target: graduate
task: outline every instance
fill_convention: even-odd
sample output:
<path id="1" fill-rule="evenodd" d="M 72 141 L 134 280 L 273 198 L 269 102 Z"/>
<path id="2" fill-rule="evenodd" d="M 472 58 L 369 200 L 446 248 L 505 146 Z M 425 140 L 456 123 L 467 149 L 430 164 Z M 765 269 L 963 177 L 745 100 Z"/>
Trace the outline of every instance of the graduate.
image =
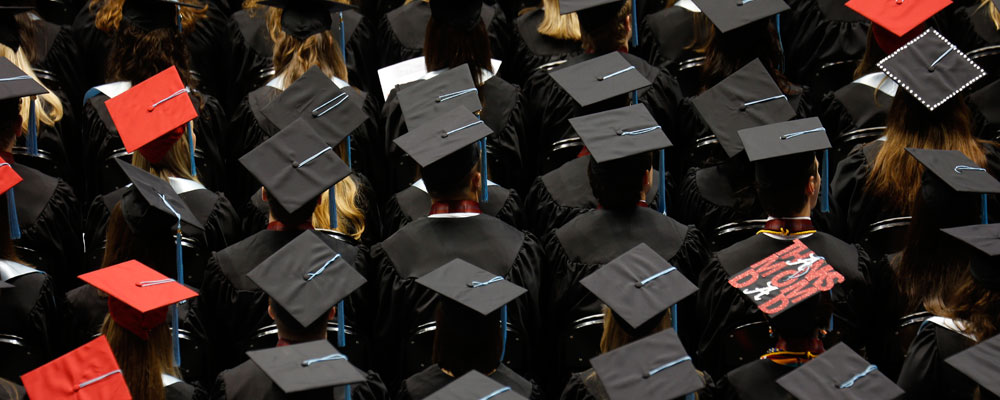
<path id="1" fill-rule="evenodd" d="M 992 360 L 996 359 L 997 350 L 1000 346 L 1000 336 L 994 336 L 983 341 L 975 346 L 946 359 L 946 362 L 979 384 L 979 388 L 973 395 L 980 399 L 994 400 L 1000 397 L 1000 389 L 998 385 L 997 366 Z"/>
<path id="2" fill-rule="evenodd" d="M 933 19 L 934 27 L 953 40 L 960 49 L 967 52 L 986 47 L 1000 44 L 1000 31 L 998 31 L 997 22 L 1000 18 L 996 3 L 991 0 L 968 0 L 966 1 L 956 1 Z"/>
<path id="3" fill-rule="evenodd" d="M 559 0 L 543 0 L 535 7 L 525 8 L 518 15 L 511 30 L 511 39 L 504 51 L 504 61 L 499 72 L 504 79 L 516 85 L 523 85 L 533 72 L 543 66 L 562 61 L 581 53 L 579 21 L 575 13 L 560 13 Z"/>
<path id="4" fill-rule="evenodd" d="M 779 387 L 772 391 L 766 390 L 752 390 L 746 399 L 765 398 L 775 398 L 781 393 L 791 394 L 789 398 L 804 399 L 818 398 L 829 399 L 855 399 L 860 398 L 886 400 L 897 399 L 904 394 L 903 390 L 892 382 L 880 369 L 878 365 L 870 363 L 844 344 L 838 344 L 809 362 L 778 378 L 776 382 Z"/>
<path id="5" fill-rule="evenodd" d="M 826 83 L 817 80 L 816 74 L 824 64 L 861 59 L 865 51 L 865 40 L 869 25 L 868 21 L 838 0 L 809 1 L 805 0 L 789 0 L 790 11 L 780 15 L 775 27 L 783 41 L 785 60 L 785 71 L 790 81 L 815 84 L 821 86 Z"/>
<path id="6" fill-rule="evenodd" d="M 690 0 L 676 0 L 670 6 L 646 16 L 639 27 L 639 45 L 635 53 L 653 65 L 675 69 L 681 63 L 704 55 L 704 47 L 713 29 L 710 21 L 706 19 L 696 4 Z"/>
<path id="7" fill-rule="evenodd" d="M 697 288 L 669 262 L 658 255 L 654 249 L 643 242 L 583 278 L 580 283 L 603 302 L 603 334 L 599 346 L 601 355 L 590 360 L 593 368 L 572 374 L 560 397 L 564 400 L 624 399 L 632 388 L 648 390 L 659 398 L 672 398 L 709 386 L 712 378 L 693 369 L 676 331 L 670 328 L 673 317 L 669 310 L 672 305 L 695 292 Z M 673 366 L 686 362 L 688 364 L 669 371 L 678 374 L 671 376 L 651 374 L 657 378 L 648 382 L 644 376 L 626 377 L 629 368 L 618 363 L 627 360 L 631 363 L 645 363 L 647 357 L 655 359 L 682 360 Z M 655 367 L 664 364 L 650 363 Z M 670 353 L 673 357 L 662 353 Z"/>
<path id="8" fill-rule="evenodd" d="M 132 398 L 130 390 L 120 367 L 106 337 L 100 336 L 85 344 L 30 372 L 21 376 L 25 390 L 30 397 L 60 400 L 66 399 L 93 398 L 123 400 Z M 27 397 L 13 397 L 17 400 Z"/>
<path id="9" fill-rule="evenodd" d="M 732 365 L 736 360 L 727 356 L 722 350 L 730 333 L 739 325 L 762 320 L 762 314 L 739 289 L 731 285 L 732 280 L 743 279 L 747 269 L 766 257 L 786 248 L 789 262 L 803 264 L 814 257 L 822 257 L 830 267 L 823 270 L 837 274 L 839 283 L 831 293 L 835 314 L 843 325 L 839 329 L 846 332 L 844 341 L 856 348 L 868 347 L 886 328 L 877 324 L 896 320 L 880 310 L 888 293 L 870 293 L 868 276 L 886 276 L 878 273 L 887 268 L 883 259 L 872 259 L 861 247 L 846 243 L 814 228 L 810 216 L 819 200 L 822 180 L 815 152 L 829 147 L 829 142 L 816 117 L 741 130 L 739 134 L 750 161 L 754 163 L 758 198 L 768 217 L 764 229 L 753 236 L 718 252 L 699 276 L 698 313 L 703 316 L 704 328 L 696 351 L 702 366 L 714 376 L 721 376 L 739 365 Z M 775 307 L 781 306 L 785 293 L 773 294 L 777 286 L 767 285 L 753 296 L 769 295 L 777 298 Z M 807 247 L 809 252 L 791 253 L 793 243 Z"/>
<path id="10" fill-rule="evenodd" d="M 432 203 L 431 198 L 422 179 L 392 196 L 386 204 L 383 211 L 383 233 L 388 236 L 394 233 L 410 222 L 429 215 Z M 526 229 L 528 224 L 524 217 L 524 213 L 520 205 L 521 201 L 516 191 L 506 189 L 488 180 L 487 184 L 490 200 L 485 202 L 480 202 L 481 211 L 519 229 Z"/>
<path id="11" fill-rule="evenodd" d="M 304 231 L 249 272 L 246 276 L 267 293 L 267 314 L 277 325 L 278 339 L 275 349 L 248 351 L 250 359 L 219 374 L 212 392 L 212 399 L 283 399 L 287 397 L 333 398 L 346 399 L 345 390 L 351 390 L 350 398 L 363 400 L 387 399 L 384 387 L 376 374 L 370 372 L 365 376 L 346 360 L 321 360 L 302 366 L 303 360 L 325 357 L 332 353 L 343 357 L 327 340 L 327 322 L 337 318 L 337 313 L 347 312 L 336 305 L 365 284 L 365 278 L 332 249 L 314 232 Z M 315 353 L 313 357 L 303 357 L 289 364 L 284 359 L 306 355 L 297 351 L 323 349 L 326 353 Z M 341 382 L 350 384 L 345 388 L 337 387 Z"/>
<path id="12" fill-rule="evenodd" d="M 264 186 L 263 195 L 269 206 L 269 222 L 266 229 L 213 254 L 208 261 L 201 290 L 201 296 L 194 312 L 198 323 L 205 332 L 210 345 L 213 374 L 236 365 L 245 360 L 245 352 L 257 330 L 272 323 L 267 314 L 267 300 L 265 292 L 245 276 L 251 270 L 304 231 L 313 230 L 312 217 L 322 194 L 350 174 L 350 170 L 332 150 L 331 146 L 304 120 L 300 118 L 239 160 Z M 362 269 L 363 257 L 355 245 L 323 234 L 321 238 L 350 264 Z M 353 317 L 361 317 L 363 313 L 355 313 Z"/>
<path id="13" fill-rule="evenodd" d="M 538 309 L 540 302 L 543 253 L 535 238 L 491 216 L 483 214 L 479 206 L 483 183 L 479 141 L 490 133 L 490 129 L 464 106 L 460 106 L 397 139 L 395 143 L 406 151 L 422 166 L 420 171 L 432 202 L 430 215 L 408 224 L 371 250 L 371 269 L 378 291 L 374 330 L 375 346 L 381 373 L 390 386 L 416 371 L 403 371 L 399 367 L 409 332 L 434 318 L 433 293 L 413 281 L 452 259 L 460 258 L 528 290 L 528 294 L 515 300 L 510 306 L 509 319 L 512 328 L 522 333 L 520 344 L 527 352 L 520 356 L 526 366 L 534 366 L 541 321 Z M 517 371 L 530 377 L 534 371 Z"/>
<path id="14" fill-rule="evenodd" d="M 439 294 L 433 304 L 435 327 L 434 335 L 433 364 L 404 380 L 395 399 L 400 400 L 417 400 L 426 398 L 457 382 L 456 378 L 475 372 L 486 376 L 507 388 L 511 392 L 527 399 L 543 400 L 539 387 L 519 374 L 502 362 L 506 349 L 506 307 L 514 299 L 526 293 L 526 289 L 460 259 L 455 259 L 420 277 L 415 282 Z"/>

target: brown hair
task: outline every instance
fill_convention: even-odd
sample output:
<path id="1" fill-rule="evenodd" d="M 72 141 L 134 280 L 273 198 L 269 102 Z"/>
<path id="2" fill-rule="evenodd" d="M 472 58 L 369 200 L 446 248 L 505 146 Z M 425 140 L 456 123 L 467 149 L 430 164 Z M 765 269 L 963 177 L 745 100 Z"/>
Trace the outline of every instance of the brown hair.
<path id="1" fill-rule="evenodd" d="M 365 216 L 361 204 L 369 203 L 360 190 L 353 176 L 349 176 L 338 183 L 334 186 L 337 211 L 337 227 L 331 229 L 329 211 L 329 191 L 324 191 L 312 215 L 312 223 L 315 228 L 334 230 L 350 236 L 356 240 L 360 240 L 365 230 Z"/>
<path id="2" fill-rule="evenodd" d="M 777 31 L 771 19 L 763 19 L 722 34 L 714 25 L 703 48 L 698 50 L 704 52 L 706 58 L 701 73 L 701 82 L 705 90 L 715 85 L 755 59 L 760 59 L 783 93 L 791 95 L 791 85 L 783 74 L 778 69 L 781 64 L 782 57 L 777 37 Z"/>
<path id="3" fill-rule="evenodd" d="M 640 327 L 639 332 L 627 328 L 623 322 L 619 321 L 611 309 L 605 306 L 603 311 L 604 315 L 604 328 L 600 344 L 601 353 L 606 353 L 633 342 L 647 336 L 664 330 L 670 327 L 672 317 L 669 310 L 661 314 L 660 319 L 652 325 L 651 329 L 641 329 L 645 327 Z M 645 323 L 649 325 L 652 321 Z"/>
<path id="4" fill-rule="evenodd" d="M 190 63 L 189 54 L 184 40 L 178 32 L 173 29 L 163 28 L 147 31 L 129 24 L 125 24 L 114 32 L 107 66 L 107 77 L 110 82 L 120 81 L 141 82 L 170 67 L 175 66 L 184 83 L 193 88 L 197 85 L 191 76 L 189 67 Z M 199 99 L 199 94 L 195 92 L 194 96 Z"/>
<path id="5" fill-rule="evenodd" d="M 281 17 L 284 11 L 278 8 L 269 8 L 267 18 L 267 24 L 271 38 L 275 44 L 273 52 L 273 63 L 277 75 L 284 75 L 285 86 L 289 85 L 300 77 L 311 67 L 318 66 L 329 77 L 336 77 L 347 82 L 348 78 L 347 68 L 340 50 L 339 43 L 328 30 L 310 36 L 304 40 L 300 40 L 294 36 L 286 34 L 281 27 Z"/>
<path id="6" fill-rule="evenodd" d="M 971 274 L 962 274 L 963 278 L 961 282 L 954 290 L 946 301 L 947 309 L 941 309 L 932 304 L 928 304 L 928 310 L 935 314 L 965 321 L 966 333 L 973 335 L 980 341 L 994 336 L 1000 333 L 1000 291 L 987 289 L 972 279 Z"/>
<path id="7" fill-rule="evenodd" d="M 439 23 L 432 17 L 428 22 L 426 27 L 423 51 L 426 69 L 430 71 L 456 67 L 468 63 L 477 87 L 481 87 L 485 82 L 483 70 L 494 72 L 491 61 L 490 39 L 484 21 L 480 22 L 468 32 L 458 29 L 443 23 Z"/>
<path id="8" fill-rule="evenodd" d="M 921 176 L 923 168 L 918 161 L 906 152 L 906 148 L 950 150 L 958 150 L 982 167 L 986 167 L 986 157 L 981 147 L 983 142 L 972 136 L 970 111 L 962 97 L 958 95 L 932 111 L 928 111 L 923 105 L 906 92 L 900 90 L 894 98 L 887 116 L 886 140 L 878 154 L 866 181 L 865 190 L 907 215 L 912 212 L 914 201 L 919 193 Z"/>
<path id="9" fill-rule="evenodd" d="M 133 398 L 148 400 L 160 400 L 166 397 L 161 374 L 168 374 L 176 377 L 180 376 L 179 370 L 173 366 L 171 336 L 166 322 L 150 330 L 148 341 L 143 339 L 117 324 L 108 314 L 105 318 L 100 332 L 105 335 L 119 365 L 123 377 Z"/>
<path id="10" fill-rule="evenodd" d="M 37 77 L 32 66 L 32 61 L 37 61 L 33 44 L 36 31 L 36 25 L 31 19 L 30 13 L 23 13 L 15 16 L 18 26 L 18 33 L 22 44 L 16 52 L 5 45 L 0 44 L 0 56 L 9 60 L 22 71 L 40 84 L 44 85 Z M 53 126 L 62 119 L 64 112 L 62 102 L 54 92 L 49 92 L 35 96 L 22 97 L 18 100 L 20 104 L 20 112 L 22 119 L 22 131 L 28 132 L 30 105 L 33 97 L 36 108 L 36 116 L 39 123 L 46 126 Z"/>
<path id="11" fill-rule="evenodd" d="M 996 29 L 1000 30 L 1000 12 L 995 5 L 992 0 L 982 0 L 982 1 L 978 8 L 986 8 L 989 17 L 993 23 Z"/>
<path id="12" fill-rule="evenodd" d="M 96 10 L 95 20 L 95 24 L 97 28 L 105 32 L 110 32 L 118 29 L 123 18 L 122 9 L 126 0 L 91 0 L 89 6 L 90 10 Z M 207 16 L 208 5 L 206 4 L 202 8 L 180 7 L 181 13 L 183 32 L 190 33 L 198 22 Z M 193 1 L 187 1 L 189 4 Z"/>
<path id="13" fill-rule="evenodd" d="M 105 251 L 102 261 L 102 267 L 110 266 L 134 259 L 155 270 L 168 276 L 176 276 L 175 253 L 175 248 L 172 241 L 173 231 L 166 228 L 161 232 L 132 232 L 127 224 L 119 202 L 111 211 L 107 224 Z"/>
<path id="14" fill-rule="evenodd" d="M 577 41 L 581 39 L 581 31 L 578 17 L 576 13 L 560 14 L 559 0 L 542 0 L 544 15 L 543 19 L 537 28 L 538 32 L 543 35 L 562 40 L 573 40 Z"/>
<path id="15" fill-rule="evenodd" d="M 617 50 L 626 47 L 630 38 L 629 34 L 631 27 L 628 21 L 631 15 L 632 1 L 624 1 L 620 8 L 615 11 L 608 8 L 617 5 L 617 2 L 577 12 L 580 23 L 582 48 L 586 51 L 600 54 Z M 609 10 L 614 17 L 609 18 Z"/>
<path id="16" fill-rule="evenodd" d="M 138 151 L 134 152 L 132 156 L 132 165 L 144 170 L 166 181 L 170 177 L 182 178 L 197 181 L 197 178 L 191 174 L 190 163 L 189 143 L 187 139 L 187 135 L 182 135 L 172 146 L 160 162 L 156 164 L 151 163 Z M 193 131 L 191 136 L 194 137 Z"/>

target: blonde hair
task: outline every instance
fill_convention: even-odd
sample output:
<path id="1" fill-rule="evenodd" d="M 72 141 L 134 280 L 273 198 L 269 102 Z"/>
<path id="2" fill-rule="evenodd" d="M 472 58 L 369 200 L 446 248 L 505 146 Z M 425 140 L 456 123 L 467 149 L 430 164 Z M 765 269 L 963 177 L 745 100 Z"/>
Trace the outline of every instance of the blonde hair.
<path id="1" fill-rule="evenodd" d="M 29 121 L 30 105 L 33 97 L 35 103 L 37 120 L 42 125 L 49 126 L 53 126 L 63 118 L 64 112 L 63 106 L 57 95 L 50 91 L 40 95 L 20 98 L 20 113 L 22 120 L 22 131 L 27 132 Z M 0 44 L 0 56 L 9 60 L 33 79 L 44 86 L 38 79 L 31 66 L 25 47 L 23 46 L 16 52 L 5 45 Z"/>
<path id="2" fill-rule="evenodd" d="M 337 183 L 335 187 L 337 214 L 337 225 L 335 229 L 331 228 L 329 210 L 329 191 L 324 191 L 313 213 L 312 223 L 315 228 L 322 229 L 330 229 L 347 235 L 359 241 L 365 229 L 365 215 L 358 202 L 365 200 L 353 175 L 348 177 Z"/>
<path id="3" fill-rule="evenodd" d="M 281 28 L 280 23 L 283 9 L 273 8 L 268 10 L 267 24 L 271 38 L 275 44 L 273 51 L 273 62 L 276 74 L 284 76 L 284 82 L 286 87 L 296 80 L 310 68 L 318 65 L 326 76 L 348 81 L 348 74 L 346 65 L 338 42 L 330 31 L 325 31 L 310 36 L 304 40 L 300 40 L 291 35 L 286 34 Z"/>
<path id="4" fill-rule="evenodd" d="M 159 163 L 154 165 L 139 152 L 137 151 L 132 154 L 132 165 L 164 180 L 173 177 L 197 181 L 197 178 L 191 174 L 189 149 L 188 144 L 187 135 L 183 134 L 173 145 Z M 196 139 L 192 130 L 192 138 Z"/>
<path id="5" fill-rule="evenodd" d="M 145 340 L 129 331 L 114 321 L 109 314 L 105 318 L 101 328 L 101 333 L 105 335 L 118 363 L 126 383 L 133 398 L 147 400 L 161 400 L 166 397 L 161 374 L 168 374 L 180 378 L 180 371 L 173 366 L 172 353 L 172 343 L 169 329 L 166 322 L 150 330 L 149 338 Z"/>
<path id="6" fill-rule="evenodd" d="M 578 17 L 575 12 L 563 15 L 560 15 L 559 0 L 542 0 L 544 15 L 543 21 L 538 26 L 537 31 L 543 35 L 562 40 L 570 40 L 579 41 L 581 38 L 580 26 Z"/>
<path id="7" fill-rule="evenodd" d="M 983 0 L 978 8 L 986 8 L 989 17 L 993 23 L 996 29 L 1000 30 L 1000 12 L 992 1 L 993 0 Z"/>
<path id="8" fill-rule="evenodd" d="M 118 29 L 123 18 L 122 9 L 126 0 L 91 0 L 89 6 L 91 10 L 96 10 L 95 20 L 95 24 L 98 29 L 105 32 L 110 32 Z M 191 33 L 198 21 L 207 17 L 208 4 L 206 3 L 202 8 L 184 7 L 180 7 L 180 11 L 182 22 L 182 29 L 184 33 Z M 190 4 L 193 0 L 185 1 Z"/>

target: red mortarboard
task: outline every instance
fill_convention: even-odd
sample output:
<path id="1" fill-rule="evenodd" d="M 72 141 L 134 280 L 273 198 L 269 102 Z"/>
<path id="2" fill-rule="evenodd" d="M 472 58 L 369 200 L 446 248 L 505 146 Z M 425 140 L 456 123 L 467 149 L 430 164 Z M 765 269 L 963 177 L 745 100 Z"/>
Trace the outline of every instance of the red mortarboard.
<path id="1" fill-rule="evenodd" d="M 21 176 L 15 172 L 9 161 L 0 158 L 0 193 L 5 193 L 23 180 Z"/>
<path id="2" fill-rule="evenodd" d="M 20 377 L 30 398 L 54 400 L 68 399 L 81 400 L 116 400 L 132 398 L 123 376 L 106 338 L 102 335 L 84 345 Z"/>
<path id="3" fill-rule="evenodd" d="M 170 67 L 133 87 L 120 95 L 106 101 L 105 105 L 119 133 L 127 151 L 133 152 L 160 137 L 174 130 L 197 117 L 198 115 L 189 95 L 189 89 L 185 87 L 175 67 Z"/>
<path id="4" fill-rule="evenodd" d="M 78 278 L 109 294 L 109 312 L 114 321 L 140 337 L 147 339 L 151 329 L 166 322 L 167 306 L 197 296 L 196 292 L 137 261 L 133 260 L 81 275 Z"/>
<path id="5" fill-rule="evenodd" d="M 952 3 L 952 0 L 850 0 L 845 5 L 880 26 L 899 37 L 902 37 L 919 26 L 932 16 Z"/>
<path id="6" fill-rule="evenodd" d="M 762 312 L 772 317 L 785 311 L 793 306 L 822 291 L 832 290 L 833 286 L 844 281 L 844 277 L 826 262 L 825 258 L 816 254 L 799 240 L 794 240 L 793 244 L 757 262 L 732 277 L 728 282 L 733 287 L 740 290 L 754 302 Z"/>

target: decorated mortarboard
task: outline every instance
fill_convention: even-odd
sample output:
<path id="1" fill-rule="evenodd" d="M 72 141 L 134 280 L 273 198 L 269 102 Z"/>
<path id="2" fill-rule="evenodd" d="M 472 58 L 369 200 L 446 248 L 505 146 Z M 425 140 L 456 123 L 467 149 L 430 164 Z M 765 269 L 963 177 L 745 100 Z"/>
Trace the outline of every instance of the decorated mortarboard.
<path id="1" fill-rule="evenodd" d="M 416 282 L 444 296 L 485 316 L 502 307 L 528 291 L 526 289 L 508 281 L 502 277 L 491 273 L 460 259 L 455 259 L 420 277 Z"/>
<path id="2" fill-rule="evenodd" d="M 342 89 L 323 73 L 319 67 L 314 66 L 309 69 L 297 80 L 288 87 L 274 100 L 261 111 L 265 117 L 280 129 L 289 125 L 297 119 L 301 119 L 308 123 L 329 145 L 336 146 L 369 118 L 362 109 L 364 101 L 360 94 L 349 87 Z"/>
<path id="3" fill-rule="evenodd" d="M 728 284 L 739 290 L 753 301 L 763 313 L 773 317 L 816 294 L 833 289 L 834 285 L 845 281 L 844 277 L 826 262 L 825 258 L 816 254 L 799 240 L 794 240 L 791 245 L 753 264 L 730 278 Z"/>
<path id="4" fill-rule="evenodd" d="M 452 26 L 461 31 L 468 31 L 472 29 L 481 22 L 482 0 L 437 0 L 430 3 L 432 18 L 438 23 L 442 23 Z"/>
<path id="5" fill-rule="evenodd" d="M 366 380 L 365 376 L 349 362 L 346 356 L 338 352 L 336 348 L 326 340 L 318 340 L 262 350 L 248 351 L 247 355 L 284 393 L 289 394 L 362 382 Z"/>
<path id="6" fill-rule="evenodd" d="M 781 377 L 775 382 L 796 398 L 801 400 L 822 399 L 857 399 L 888 400 L 898 398 L 905 393 L 890 379 L 880 372 L 876 366 L 868 363 L 864 358 L 852 351 L 848 345 L 840 343 L 826 351 L 822 354 Z"/>
<path id="7" fill-rule="evenodd" d="M 335 252 L 313 231 L 305 231 L 255 267 L 246 275 L 303 326 L 308 326 L 330 311 L 333 306 L 359 288 L 366 282 L 365 278 L 358 272 L 339 254 Z"/>
<path id="8" fill-rule="evenodd" d="M 559 0 L 559 9 L 561 14 L 567 14 L 605 5 L 616 3 L 623 3 L 623 0 Z"/>
<path id="9" fill-rule="evenodd" d="M 933 28 L 930 28 L 877 63 L 878 67 L 916 99 L 932 111 L 979 79 L 986 75 L 985 71 L 971 60 L 954 45 Z"/>
<path id="10" fill-rule="evenodd" d="M 812 117 L 738 130 L 738 134 L 751 162 L 797 154 L 829 149 L 831 145 L 826 133 L 818 118 Z"/>
<path id="11" fill-rule="evenodd" d="M 21 380 L 29 397 L 33 399 L 68 400 L 128 400 L 132 398 L 114 354 L 105 336 L 101 336 L 21 376 Z"/>
<path id="12" fill-rule="evenodd" d="M 468 400 L 472 399 L 483 400 L 527 400 L 525 397 L 514 391 L 511 387 L 503 385 L 475 370 L 470 370 L 469 372 L 448 384 L 427 397 L 426 400 Z"/>
<path id="13" fill-rule="evenodd" d="M 791 9 L 783 0 L 692 0 L 722 33 L 730 31 Z"/>
<path id="14" fill-rule="evenodd" d="M 570 119 L 569 121 L 596 161 L 600 163 L 673 146 L 664 131 L 648 111 L 644 105 L 639 104 Z"/>
<path id="15" fill-rule="evenodd" d="M 353 9 L 351 5 L 329 0 L 264 0 L 257 4 L 283 9 L 280 23 L 282 31 L 300 40 L 304 40 L 315 34 L 330 30 L 332 23 L 331 13 Z"/>
<path id="16" fill-rule="evenodd" d="M 697 291 L 697 287 L 684 277 L 679 270 L 661 257 L 645 243 L 641 243 L 581 280 L 581 284 L 593 293 L 632 328 L 637 329 L 651 319 L 679 301 Z"/>
<path id="17" fill-rule="evenodd" d="M 350 175 L 351 170 L 334 151 L 332 146 L 316 133 L 310 125 L 302 119 L 298 119 L 287 126 L 275 135 L 240 158 L 240 163 L 260 181 L 267 190 L 268 196 L 272 196 L 289 212 L 299 209 L 341 180 Z"/>
<path id="18" fill-rule="evenodd" d="M 676 398 L 696 391 L 704 387 L 704 381 L 698 374 L 691 359 L 687 354 L 675 330 L 667 329 L 593 358 L 590 362 L 611 400 L 646 399 L 667 399 Z"/>
<path id="19" fill-rule="evenodd" d="M 971 259 L 970 270 L 975 280 L 982 286 L 995 290 L 1000 290 L 1000 263 L 996 262 L 1000 253 L 1000 224 L 979 224 L 966 226 L 942 229 L 944 233 L 955 238 L 976 250 L 977 254 Z"/>
<path id="20" fill-rule="evenodd" d="M 755 59 L 705 92 L 692 99 L 692 103 L 704 122 L 715 135 L 729 157 L 733 157 L 743 150 L 743 144 L 738 135 L 739 130 L 788 120 L 795 117 L 796 113 L 761 61 Z"/>
<path id="21" fill-rule="evenodd" d="M 472 112 L 479 112 L 482 107 L 476 86 L 467 63 L 443 72 L 429 79 L 412 83 L 397 91 L 400 107 L 407 127 L 410 132 L 420 128 L 444 114 L 460 106 Z"/>
<path id="22" fill-rule="evenodd" d="M 630 63 L 618 52 L 613 52 L 576 64 L 554 70 L 549 75 L 581 106 L 586 106 L 651 85 L 649 81 Z"/>
<path id="23" fill-rule="evenodd" d="M 150 330 L 166 322 L 167 306 L 198 296 L 197 292 L 137 261 L 132 260 L 80 275 L 80 279 L 101 291 L 107 293 L 109 297 L 108 301 L 109 313 L 115 322 L 143 339 L 148 339 Z"/>
<path id="24" fill-rule="evenodd" d="M 464 107 L 460 106 L 452 108 L 436 118 L 398 138 L 394 139 L 394 143 L 401 148 L 423 168 L 490 135 L 492 131 L 484 122 L 476 118 L 474 114 Z"/>
<path id="25" fill-rule="evenodd" d="M 952 3 L 951 0 L 850 0 L 844 5 L 898 37 L 902 37 L 919 26 L 932 16 Z"/>
<path id="26" fill-rule="evenodd" d="M 161 213 L 184 222 L 202 230 L 203 225 L 195 216 L 186 203 L 173 189 L 168 182 L 130 164 L 119 159 L 115 159 L 119 166 L 133 184 L 134 187 L 149 206 Z"/>
<path id="27" fill-rule="evenodd" d="M 997 396 L 1000 396 L 1000 335 L 996 335 L 988 339 L 984 340 L 973 346 L 945 359 L 947 363 L 967 376 L 980 385 L 982 389 L 986 390 Z"/>

